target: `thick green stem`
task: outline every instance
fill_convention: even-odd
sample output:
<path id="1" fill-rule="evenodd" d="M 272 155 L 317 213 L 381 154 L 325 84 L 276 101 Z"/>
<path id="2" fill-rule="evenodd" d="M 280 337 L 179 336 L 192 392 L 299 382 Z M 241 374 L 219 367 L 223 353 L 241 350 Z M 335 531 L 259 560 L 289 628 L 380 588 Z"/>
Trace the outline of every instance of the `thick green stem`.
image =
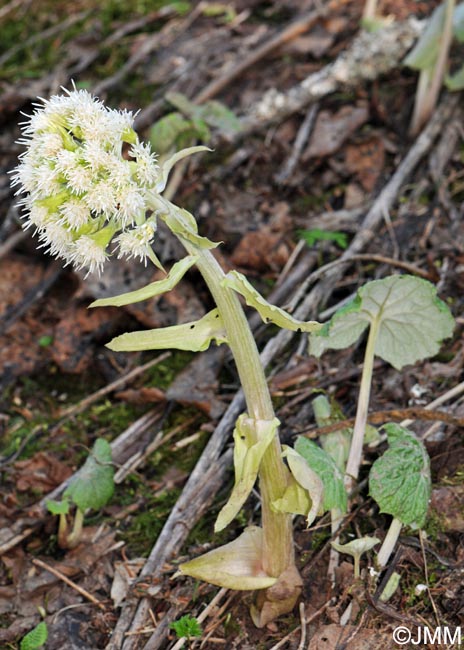
<path id="1" fill-rule="evenodd" d="M 377 563 L 380 569 L 381 568 L 385 567 L 396 545 L 402 526 L 402 522 L 395 518 L 393 518 L 386 536 L 378 553 L 377 558 Z"/>
<path id="2" fill-rule="evenodd" d="M 345 485 L 348 491 L 352 490 L 354 482 L 358 477 L 362 456 L 362 451 L 367 418 L 370 394 L 373 369 L 375 344 L 378 332 L 378 326 L 376 320 L 370 328 L 365 354 L 359 395 L 356 415 L 351 446 L 346 468 Z"/>
<path id="3" fill-rule="evenodd" d="M 181 236 L 181 241 L 189 253 L 198 256 L 197 266 L 203 277 L 215 301 L 225 326 L 229 345 L 234 357 L 246 401 L 249 416 L 256 420 L 272 420 L 275 416 L 264 372 L 256 345 L 244 313 L 237 296 L 233 290 L 223 287 L 221 283 L 225 275 L 210 250 L 200 248 Z M 271 503 L 282 496 L 287 486 L 287 470 L 281 457 L 280 441 L 276 436 L 264 455 L 261 465 L 259 476 L 262 501 L 262 523 L 264 542 L 263 567 L 268 575 L 277 577 L 294 562 L 291 516 L 287 514 L 274 512 L 271 508 Z"/>

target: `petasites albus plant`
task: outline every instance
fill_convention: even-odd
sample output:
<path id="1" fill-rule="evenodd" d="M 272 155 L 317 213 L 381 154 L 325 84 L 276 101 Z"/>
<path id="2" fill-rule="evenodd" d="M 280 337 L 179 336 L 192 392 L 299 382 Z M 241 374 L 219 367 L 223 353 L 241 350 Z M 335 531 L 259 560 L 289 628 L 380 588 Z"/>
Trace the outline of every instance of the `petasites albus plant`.
<path id="1" fill-rule="evenodd" d="M 108 347 L 119 352 L 173 348 L 196 351 L 205 350 L 212 343 L 228 345 L 233 353 L 248 409 L 238 418 L 234 432 L 235 485 L 228 501 L 219 514 L 215 528 L 221 531 L 236 517 L 258 480 L 261 494 L 262 526 L 250 526 L 234 541 L 180 566 L 181 573 L 224 587 L 240 590 L 259 590 L 251 613 L 255 624 L 261 626 L 293 608 L 301 591 L 302 582 L 295 564 L 292 525 L 293 514 L 302 514 L 312 521 L 322 499 L 322 483 L 295 450 L 282 451 L 278 435 L 279 420 L 275 416 L 268 388 L 256 345 L 239 300 L 238 293 L 259 313 L 263 320 L 294 331 L 315 332 L 321 327 L 318 323 L 298 321 L 260 296 L 244 276 L 235 271 L 225 274 L 211 252 L 218 245 L 199 234 L 195 217 L 162 196 L 171 168 L 178 160 L 207 148 L 200 146 L 182 150 L 160 165 L 148 145 L 141 143 L 133 127 L 133 114 L 109 109 L 85 91 L 75 89 L 41 102 L 23 125 L 25 151 L 18 166 L 13 172 L 13 184 L 17 186 L 26 214 L 25 227 L 33 227 L 41 243 L 51 254 L 90 272 L 100 272 L 112 253 L 162 267 L 152 247 L 156 240 L 156 224 L 161 219 L 182 244 L 188 254 L 173 265 L 166 278 L 129 293 L 95 301 L 92 306 L 124 305 L 147 299 L 172 289 L 194 264 L 202 275 L 217 306 L 196 322 L 157 329 L 124 334 L 112 340 Z"/>

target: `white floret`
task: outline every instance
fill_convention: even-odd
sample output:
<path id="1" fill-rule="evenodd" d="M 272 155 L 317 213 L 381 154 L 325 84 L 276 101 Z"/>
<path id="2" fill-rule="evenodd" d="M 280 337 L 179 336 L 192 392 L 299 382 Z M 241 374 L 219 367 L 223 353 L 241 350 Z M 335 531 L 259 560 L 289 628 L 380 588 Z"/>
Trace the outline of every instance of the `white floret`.
<path id="1" fill-rule="evenodd" d="M 157 163 L 157 158 L 155 154 L 151 152 L 150 145 L 138 142 L 131 147 L 130 154 L 137 162 L 135 176 L 144 186 L 153 187 L 157 182 L 159 174 L 159 167 Z"/>
<path id="2" fill-rule="evenodd" d="M 93 184 L 93 176 L 91 170 L 81 164 L 79 164 L 67 169 L 66 176 L 69 187 L 72 193 L 80 195 L 90 190 Z"/>
<path id="3" fill-rule="evenodd" d="M 60 225 L 67 226 L 72 230 L 76 230 L 88 223 L 91 219 L 90 211 L 85 203 L 82 200 L 72 199 L 60 205 L 59 210 L 61 217 L 59 221 Z"/>
<path id="4" fill-rule="evenodd" d="M 119 248 L 118 258 L 125 257 L 129 259 L 134 258 L 138 258 L 146 264 L 147 258 L 151 250 L 151 245 L 154 237 L 155 229 L 153 225 L 148 222 L 142 225 L 126 231 L 121 234 L 116 240 Z"/>
<path id="5" fill-rule="evenodd" d="M 53 218 L 46 207 L 38 205 L 34 203 L 30 206 L 29 211 L 27 215 L 25 224 L 23 229 L 27 229 L 31 226 L 35 226 L 35 233 L 45 228 L 50 222 Z"/>
<path id="6" fill-rule="evenodd" d="M 73 240 L 70 232 L 58 223 L 58 220 L 51 220 L 43 229 L 39 230 L 39 239 L 42 243 L 40 247 L 48 247 L 47 252 L 56 257 L 64 258 L 66 261 L 70 261 L 70 252 Z"/>
<path id="7" fill-rule="evenodd" d="M 109 217 L 113 216 L 117 208 L 117 201 L 115 189 L 112 183 L 108 181 L 99 181 L 91 186 L 88 192 L 82 197 L 89 210 L 90 210 L 97 215 L 101 213 L 106 216 Z"/>
<path id="8" fill-rule="evenodd" d="M 55 158 L 55 163 L 57 171 L 62 173 L 67 176 L 74 171 L 76 167 L 80 164 L 79 154 L 76 152 L 61 148 L 61 150 L 57 154 Z"/>
<path id="9" fill-rule="evenodd" d="M 43 165 L 36 169 L 35 176 L 37 195 L 39 197 L 45 198 L 59 193 L 62 189 L 60 181 L 59 174 L 56 169 L 45 165 Z"/>
<path id="10" fill-rule="evenodd" d="M 129 162 L 115 156 L 113 156 L 109 168 L 109 181 L 119 190 L 123 188 L 131 183 L 132 176 L 130 164 Z"/>
<path id="11" fill-rule="evenodd" d="M 147 209 L 146 201 L 141 189 L 134 182 L 123 187 L 117 194 L 117 199 L 118 209 L 116 217 L 123 228 L 134 223 Z"/>
<path id="12" fill-rule="evenodd" d="M 73 243 L 71 252 L 69 256 L 69 261 L 78 269 L 88 268 L 88 274 L 96 272 L 100 273 L 108 256 L 103 248 L 90 236 L 85 235 L 80 237 Z"/>
<path id="13" fill-rule="evenodd" d="M 109 168 L 110 169 L 116 156 L 105 149 L 99 141 L 94 140 L 90 141 L 85 141 L 81 149 L 81 156 L 87 167 L 94 171 L 102 170 L 106 170 L 107 173 Z"/>

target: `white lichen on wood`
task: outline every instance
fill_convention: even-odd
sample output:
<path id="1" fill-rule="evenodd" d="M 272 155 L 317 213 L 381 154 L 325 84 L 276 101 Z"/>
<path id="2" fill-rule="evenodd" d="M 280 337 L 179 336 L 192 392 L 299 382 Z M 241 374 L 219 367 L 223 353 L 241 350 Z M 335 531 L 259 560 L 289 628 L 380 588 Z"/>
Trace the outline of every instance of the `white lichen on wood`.
<path id="1" fill-rule="evenodd" d="M 362 31 L 354 41 L 350 48 L 343 52 L 335 61 L 309 76 L 286 92 L 281 92 L 276 89 L 269 90 L 259 103 L 255 105 L 246 121 L 246 128 L 255 129 L 257 123 L 278 121 L 331 93 L 341 88 L 352 87 L 365 80 L 374 80 L 399 65 L 406 54 L 425 27 L 425 21 L 419 21 L 413 17 L 401 23 L 394 23 L 380 30 L 373 32 Z"/>

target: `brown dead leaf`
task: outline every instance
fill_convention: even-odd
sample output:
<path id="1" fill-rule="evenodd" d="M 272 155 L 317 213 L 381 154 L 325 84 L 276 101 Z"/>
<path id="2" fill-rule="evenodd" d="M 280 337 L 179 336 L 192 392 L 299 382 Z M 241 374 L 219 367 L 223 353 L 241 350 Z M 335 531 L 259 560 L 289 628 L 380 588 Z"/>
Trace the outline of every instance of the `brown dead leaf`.
<path id="1" fill-rule="evenodd" d="M 374 188 L 377 181 L 384 167 L 385 159 L 385 149 L 383 141 L 380 137 L 373 136 L 367 140 L 359 143 L 347 145 L 345 152 L 345 164 L 348 172 L 355 175 L 358 181 L 367 192 L 371 192 Z"/>
<path id="2" fill-rule="evenodd" d="M 178 374 L 166 392 L 166 399 L 174 400 L 185 405 L 194 405 L 213 419 L 220 417 L 227 406 L 216 396 L 218 385 L 218 373 L 222 367 L 224 356 L 224 347 L 216 347 L 196 356 L 190 364 Z"/>
<path id="3" fill-rule="evenodd" d="M 262 226 L 256 231 L 247 232 L 242 238 L 231 255 L 231 262 L 236 266 L 255 270 L 259 272 L 270 268 L 276 271 L 281 270 L 288 260 L 292 249 L 287 239 L 287 235 L 293 225 L 288 213 L 288 204 L 281 202 L 274 207 L 270 223 Z M 266 204 L 261 208 L 266 210 Z"/>
<path id="4" fill-rule="evenodd" d="M 121 605 L 126 598 L 130 588 L 144 564 L 146 560 L 143 558 L 135 558 L 130 560 L 115 562 L 114 569 L 114 576 L 111 588 L 111 598 L 113 601 L 116 608 L 121 606 Z"/>
<path id="5" fill-rule="evenodd" d="M 85 305 L 77 305 L 72 303 L 64 312 L 60 321 L 55 328 L 53 346 L 49 347 L 54 361 L 64 372 L 80 373 L 84 371 L 93 358 L 94 350 L 92 342 L 96 337 L 104 338 L 106 331 L 108 336 L 121 312 L 115 308 L 89 310 Z"/>
<path id="6" fill-rule="evenodd" d="M 336 648 L 349 648 L 349 650 L 391 650 L 392 646 L 392 639 L 391 634 L 371 629 L 361 629 L 351 638 L 357 627 L 351 625 L 343 626 L 335 624 L 331 624 L 320 627 L 312 638 L 308 646 L 308 650 L 333 650 Z M 344 644 L 348 641 L 348 645 Z"/>
<path id="7" fill-rule="evenodd" d="M 8 309 L 13 308 L 24 298 L 26 293 L 39 283 L 44 278 L 45 272 L 44 267 L 36 261 L 22 257 L 8 256 L 0 260 L 0 313 L 3 319 L 7 315 Z"/>
<path id="8" fill-rule="evenodd" d="M 29 375 L 44 361 L 47 355 L 43 347 L 38 344 L 41 337 L 50 333 L 50 327 L 41 320 L 35 318 L 28 312 L 18 319 L 13 319 L 18 306 L 25 302 L 28 294 L 43 280 L 45 273 L 43 265 L 23 257 L 7 256 L 0 260 L 0 312 L 1 316 L 0 325 L 6 327 L 0 337 L 0 365 L 2 369 L 2 384 L 6 385 L 15 377 L 21 375 Z"/>
<path id="9" fill-rule="evenodd" d="M 353 209 L 358 208 L 366 203 L 367 197 L 365 192 L 359 184 L 355 182 L 349 182 L 345 189 L 344 200 L 344 209 L 349 210 Z"/>
<path id="10" fill-rule="evenodd" d="M 140 405 L 163 402 L 166 398 L 164 391 L 155 387 L 143 387 L 139 389 L 129 389 L 115 393 L 115 397 L 128 403 Z"/>
<path id="11" fill-rule="evenodd" d="M 344 106 L 335 114 L 325 110 L 320 112 L 317 117 L 309 144 L 302 156 L 302 161 L 307 161 L 312 158 L 327 156 L 338 151 L 345 141 L 363 124 L 368 120 L 369 112 L 367 105 L 363 104 L 359 104 L 356 106 Z"/>
<path id="12" fill-rule="evenodd" d="M 447 531 L 464 532 L 464 484 L 458 484 L 456 485 L 444 486 L 433 489 L 432 493 L 431 504 L 432 508 L 436 511 L 437 516 Z"/>
<path id="13" fill-rule="evenodd" d="M 20 491 L 32 490 L 44 493 L 49 492 L 59 485 L 72 474 L 72 470 L 66 465 L 54 457 L 46 452 L 38 452 L 30 458 L 22 461 L 18 461 L 14 464 L 16 488 Z"/>

